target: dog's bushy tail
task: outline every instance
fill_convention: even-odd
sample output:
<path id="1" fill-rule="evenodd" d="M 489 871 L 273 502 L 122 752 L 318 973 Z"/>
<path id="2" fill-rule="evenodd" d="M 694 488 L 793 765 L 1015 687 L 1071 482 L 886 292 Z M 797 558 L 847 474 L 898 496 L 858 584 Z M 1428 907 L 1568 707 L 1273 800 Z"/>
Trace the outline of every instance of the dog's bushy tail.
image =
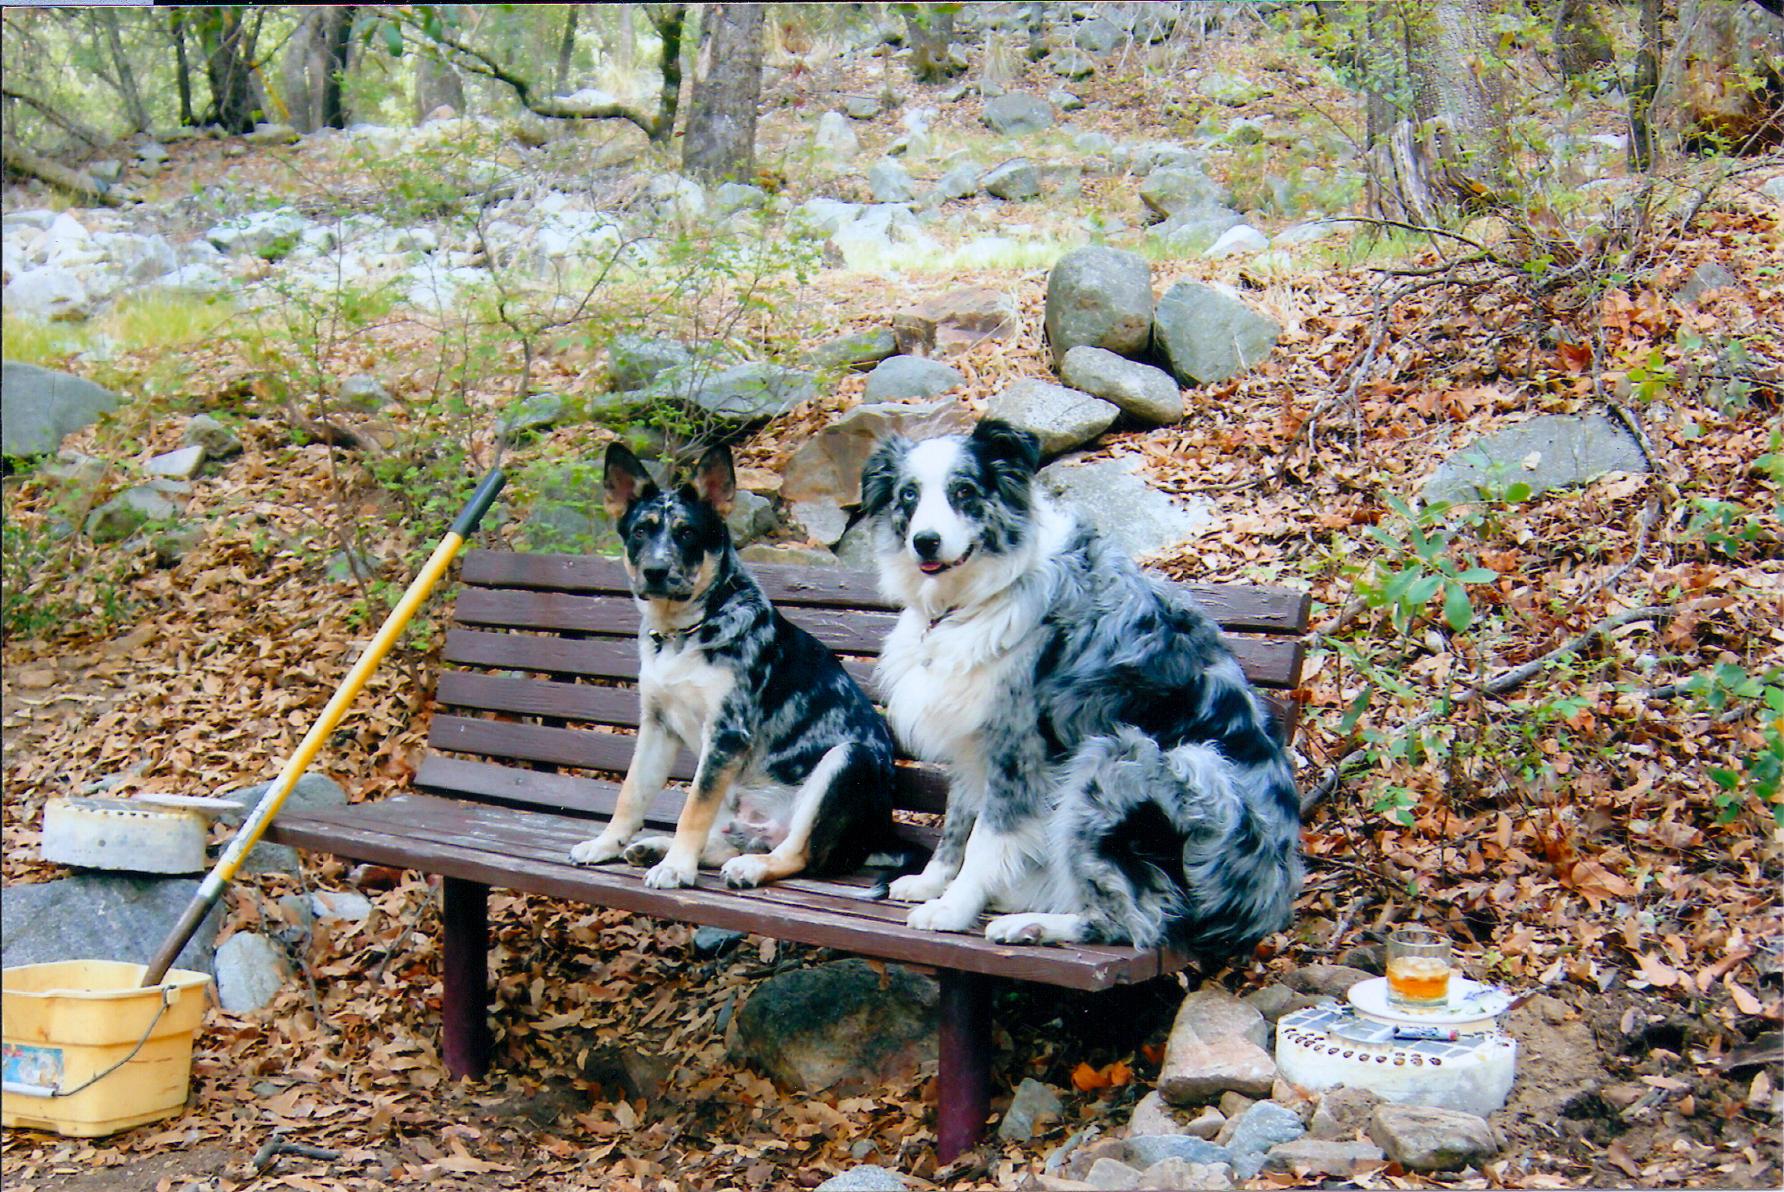
<path id="1" fill-rule="evenodd" d="M 1147 947 L 1169 945 L 1199 952 L 1224 953 L 1240 950 L 1287 924 L 1299 884 L 1298 823 L 1283 819 L 1274 783 L 1291 783 L 1285 763 L 1235 767 L 1209 744 L 1188 743 L 1166 751 L 1145 733 L 1126 727 L 1084 743 L 1065 774 L 1054 845 L 1075 879 L 1092 936 Z"/>

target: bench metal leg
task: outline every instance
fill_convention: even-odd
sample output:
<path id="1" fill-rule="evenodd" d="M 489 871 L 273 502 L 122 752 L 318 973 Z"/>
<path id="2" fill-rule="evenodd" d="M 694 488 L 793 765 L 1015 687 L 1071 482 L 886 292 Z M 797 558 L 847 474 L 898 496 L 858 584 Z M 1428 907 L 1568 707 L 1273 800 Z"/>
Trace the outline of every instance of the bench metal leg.
<path id="1" fill-rule="evenodd" d="M 453 1078 L 481 1078 L 488 1070 L 491 1048 L 487 1023 L 488 1001 L 487 959 L 488 955 L 487 904 L 488 886 L 467 880 L 444 877 L 442 915 L 444 926 L 443 955 L 442 1052 L 447 1069 Z"/>
<path id="2" fill-rule="evenodd" d="M 937 1146 L 939 1161 L 944 1164 L 979 1144 L 988 1117 L 990 1101 L 991 1021 L 991 979 L 980 974 L 944 969 L 939 971 L 939 1024 Z"/>

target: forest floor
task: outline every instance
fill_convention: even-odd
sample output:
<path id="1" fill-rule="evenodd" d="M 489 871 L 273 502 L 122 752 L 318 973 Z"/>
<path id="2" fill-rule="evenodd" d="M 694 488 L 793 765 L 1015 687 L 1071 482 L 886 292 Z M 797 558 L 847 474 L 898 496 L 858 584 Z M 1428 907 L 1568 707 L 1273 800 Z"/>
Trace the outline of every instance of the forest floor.
<path id="1" fill-rule="evenodd" d="M 1783 457 L 1784 263 L 1779 212 L 1755 193 L 1773 168 L 1725 181 L 1686 225 L 1668 204 L 1620 276 L 1542 295 L 1488 267 L 1380 310 L 1385 267 L 1436 269 L 1438 245 L 1400 240 L 1396 254 L 1328 253 L 1265 272 L 1238 261 L 1158 261 L 1154 283 L 1211 278 L 1232 284 L 1284 326 L 1269 360 L 1235 380 L 1193 392 L 1181 425 L 1105 435 L 1096 455 L 1137 455 L 1157 486 L 1214 502 L 1214 529 L 1155 567 L 1179 579 L 1290 582 L 1311 589 L 1320 626 L 1304 683 L 1304 787 L 1358 748 L 1371 753 L 1307 818 L 1309 877 L 1293 929 L 1207 979 L 1237 993 L 1375 940 L 1395 921 L 1440 923 L 1455 936 L 1470 975 L 1539 994 L 1513 1014 L 1523 1077 L 1496 1123 L 1507 1147 L 1478 1174 L 1428 1177 L 1388 1168 L 1355 1180 L 1362 1187 L 1776 1187 L 1782 1170 L 1784 951 L 1779 828 L 1747 779 L 1780 726 L 1751 683 L 1784 665 Z M 1171 981 L 1115 1001 L 1027 987 L 998 995 L 996 1097 L 1031 1075 L 1064 1091 L 1068 1112 L 1028 1144 L 988 1145 L 947 1170 L 935 1166 L 932 1079 L 853 1098 L 787 1093 L 726 1057 L 724 1024 L 755 984 L 828 953 L 751 937 L 718 959 L 695 958 L 687 927 L 520 895 L 491 900 L 497 1068 L 481 1083 L 447 1080 L 436 1046 L 440 983 L 438 894 L 421 878 L 308 857 L 301 877 L 256 876 L 230 891 L 223 934 L 263 928 L 280 895 L 302 888 L 360 888 L 376 909 L 365 923 L 319 925 L 303 958 L 308 974 L 257 1015 L 209 1011 L 197 1044 L 191 1109 L 167 1123 L 92 1142 L 8 1130 L 0 1149 L 9 1189 L 646 1189 L 810 1187 L 859 1162 L 877 1162 L 935 1188 L 1017 1187 L 1065 1137 L 1089 1125 L 1116 1133 L 1150 1079 L 1181 989 Z M 386 560 L 426 543 L 357 462 L 318 444 L 298 445 L 236 337 L 219 333 L 170 354 L 151 346 L 71 370 L 155 381 L 153 396 L 67 444 L 100 455 L 142 457 L 177 446 L 184 412 L 238 412 L 245 452 L 196 486 L 193 511 L 218 527 L 175 567 L 87 572 L 65 596 L 85 609 L 122 600 L 129 614 L 102 633 L 79 621 L 4 642 L 4 883 L 45 881 L 66 872 L 36 859 L 43 802 L 122 775 L 115 792 L 211 793 L 263 779 L 300 734 L 368 632 L 361 590 L 323 578 L 329 527 L 358 519 Z M 1379 594 L 1383 576 L 1436 567 L 1388 496 L 1410 497 L 1437 458 L 1522 416 L 1604 408 L 1608 401 L 1642 428 L 1654 469 L 1443 520 L 1439 556 L 1495 575 L 1467 588 L 1475 619 L 1465 630 Z M 1041 325 L 1045 266 L 895 277 L 821 270 L 803 295 L 835 331 L 883 326 L 893 308 L 963 284 L 994 285 L 1017 298 L 1022 331 L 958 360 L 973 408 L 1014 378 L 1051 376 Z M 424 750 L 426 639 L 377 674 L 320 765 L 360 802 L 402 789 Z M 1173 107 L 1173 80 L 1133 66 L 1079 87 L 1093 108 L 1071 122 L 1128 140 L 1181 138 L 1212 106 Z M 1348 103 L 1269 51 L 1226 47 L 1271 93 L 1236 112 L 1323 130 Z M 791 78 L 763 132 L 765 156 L 808 129 L 801 116 L 878 80 L 817 70 Z M 770 470 L 862 393 L 857 375 L 752 438 L 741 462 Z M 276 150 L 223 159 L 212 141 L 176 144 L 166 186 L 289 175 Z M 396 320 L 340 346 L 324 365 L 341 376 L 428 351 L 428 337 Z M 1074 218 L 1092 204 L 1135 204 L 1119 178 L 1092 180 L 1067 214 L 965 200 L 978 227 Z M 568 343 L 531 362 L 536 384 L 570 392 L 599 371 L 594 349 Z M 1468 695 L 1622 611 L 1660 610 L 1617 626 L 1515 686 Z M 517 461 L 595 458 L 605 432 L 564 425 L 517 451 Z M 56 513 L 53 488 L 28 475 L 7 480 L 8 521 L 38 526 Z M 341 1152 L 333 1162 L 284 1157 L 262 1174 L 249 1161 L 271 1132 Z M 520 353 L 512 344 L 472 400 L 472 419 L 500 405 Z M 1714 261 L 1740 280 L 1691 303 L 1674 297 L 1692 271 Z M 941 131 L 977 137 L 975 99 L 941 105 Z M 847 186 L 792 174 L 787 192 L 853 198 Z M 871 156 L 898 132 L 889 114 L 859 128 Z M 1237 189 L 1254 160 L 1218 154 L 1213 170 Z"/>

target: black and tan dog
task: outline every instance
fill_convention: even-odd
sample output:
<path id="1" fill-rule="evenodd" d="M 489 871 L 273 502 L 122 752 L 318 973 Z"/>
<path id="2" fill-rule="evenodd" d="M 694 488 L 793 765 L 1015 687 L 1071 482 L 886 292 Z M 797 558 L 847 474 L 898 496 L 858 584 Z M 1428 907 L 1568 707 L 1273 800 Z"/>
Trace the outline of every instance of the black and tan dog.
<path id="1" fill-rule="evenodd" d="M 861 867 L 878 851 L 896 848 L 890 815 L 895 750 L 883 720 L 827 647 L 780 615 L 735 554 L 724 519 L 736 492 L 730 451 L 717 447 L 701 458 L 693 484 L 661 490 L 631 451 L 615 443 L 605 456 L 605 507 L 616 516 L 626 567 L 643 620 L 639 638 L 642 711 L 635 750 L 612 821 L 600 835 L 573 847 L 572 860 L 593 865 L 619 857 L 650 868 L 645 884 L 661 889 L 692 885 L 698 866 L 720 867 L 727 884 L 751 887 L 804 871 L 833 874 Z M 698 752 L 697 771 L 673 836 L 636 839 L 646 808 L 663 788 L 679 743 Z"/>

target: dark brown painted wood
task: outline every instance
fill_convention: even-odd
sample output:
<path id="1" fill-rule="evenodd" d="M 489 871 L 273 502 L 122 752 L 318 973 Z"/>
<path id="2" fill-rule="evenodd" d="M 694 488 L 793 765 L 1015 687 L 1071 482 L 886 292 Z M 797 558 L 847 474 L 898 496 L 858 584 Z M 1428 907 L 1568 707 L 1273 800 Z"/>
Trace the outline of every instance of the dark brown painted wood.
<path id="1" fill-rule="evenodd" d="M 938 972 L 939 998 L 937 1158 L 944 1165 L 979 1143 L 990 1109 L 990 1075 L 992 1048 L 991 1009 L 991 979 L 983 974 L 944 969 Z"/>
<path id="2" fill-rule="evenodd" d="M 488 1003 L 487 959 L 488 955 L 487 912 L 488 885 L 447 875 L 442 882 L 442 916 L 443 928 L 442 1057 L 452 1077 L 480 1079 L 488 1069 L 491 1043 L 487 1021 Z"/>

